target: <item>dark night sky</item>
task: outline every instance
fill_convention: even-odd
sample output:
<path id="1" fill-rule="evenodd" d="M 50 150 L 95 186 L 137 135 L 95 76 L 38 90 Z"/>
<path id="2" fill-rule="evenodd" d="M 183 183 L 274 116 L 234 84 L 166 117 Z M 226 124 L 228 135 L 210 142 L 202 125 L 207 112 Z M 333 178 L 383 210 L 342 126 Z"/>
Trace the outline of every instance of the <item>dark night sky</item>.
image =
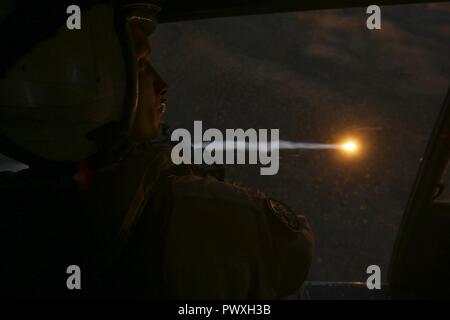
<path id="1" fill-rule="evenodd" d="M 167 122 L 172 125 L 191 128 L 194 120 L 203 120 L 205 128 L 280 128 L 281 139 L 308 142 L 336 143 L 346 135 L 357 137 L 364 146 L 359 156 L 350 159 L 335 151 L 281 151 L 280 172 L 275 176 L 259 176 L 259 166 L 228 166 L 226 172 L 228 180 L 259 189 L 287 203 L 294 209 L 308 215 L 316 235 L 316 253 L 309 280 L 344 281 L 364 279 L 366 267 L 371 264 L 379 264 L 385 277 L 398 226 L 428 138 L 450 82 L 450 3 L 382 7 L 382 30 L 367 31 L 365 8 L 303 12 L 206 20 L 160 25 L 153 39 L 153 64 L 169 85 Z M 11 164 L 0 159 L 0 169 L 11 168 Z"/>
<path id="2" fill-rule="evenodd" d="M 156 68 L 169 85 L 167 123 L 191 129 L 194 120 L 203 120 L 204 128 L 279 128 L 282 139 L 309 142 L 335 143 L 348 134 L 360 139 L 364 148 L 358 158 L 346 158 L 335 151 L 281 151 L 280 172 L 272 177 L 259 175 L 259 167 L 227 166 L 227 178 L 240 184 L 257 188 L 286 202 L 294 209 L 307 214 L 316 233 L 317 245 L 315 260 L 310 275 L 310 280 L 360 280 L 365 278 L 366 266 L 377 263 L 386 277 L 392 247 L 400 221 L 423 151 L 450 82 L 450 3 L 438 4 L 382 7 L 382 30 L 370 31 L 365 27 L 366 19 L 365 8 L 305 12 L 228 18 L 161 25 L 153 39 L 153 60 Z"/>

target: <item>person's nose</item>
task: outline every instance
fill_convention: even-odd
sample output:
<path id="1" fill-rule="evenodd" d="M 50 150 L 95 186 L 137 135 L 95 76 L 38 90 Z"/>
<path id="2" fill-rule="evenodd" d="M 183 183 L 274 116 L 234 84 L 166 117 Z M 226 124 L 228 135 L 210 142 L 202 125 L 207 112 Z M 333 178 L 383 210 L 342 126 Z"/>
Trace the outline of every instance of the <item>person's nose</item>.
<path id="1" fill-rule="evenodd" d="M 168 90 L 168 86 L 166 82 L 161 78 L 159 74 L 157 74 L 157 80 L 155 83 L 155 89 L 157 93 L 158 91 L 160 96 L 164 96 L 167 92 Z"/>
<path id="2" fill-rule="evenodd" d="M 168 89 L 168 85 L 167 84 L 161 77 L 157 71 L 152 67 L 151 66 L 151 70 L 153 74 L 154 80 L 154 87 L 155 93 L 159 95 L 159 96 L 163 96 L 167 93 Z"/>

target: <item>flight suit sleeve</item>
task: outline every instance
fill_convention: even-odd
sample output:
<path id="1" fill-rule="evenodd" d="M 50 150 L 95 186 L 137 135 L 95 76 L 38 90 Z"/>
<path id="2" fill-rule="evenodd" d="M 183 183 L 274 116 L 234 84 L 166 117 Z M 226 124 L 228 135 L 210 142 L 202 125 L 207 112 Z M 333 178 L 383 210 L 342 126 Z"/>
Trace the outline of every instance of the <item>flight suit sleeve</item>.
<path id="1" fill-rule="evenodd" d="M 169 298 L 184 299 L 273 299 L 286 297 L 300 288 L 306 277 L 311 263 L 314 239 L 312 231 L 305 217 L 294 213 L 286 206 L 280 202 L 235 186 L 212 179 L 199 178 L 195 180 L 186 177 L 185 181 L 179 181 L 174 188 L 174 205 L 168 226 L 166 240 L 164 262 L 164 284 Z"/>
<path id="2" fill-rule="evenodd" d="M 288 206 L 274 199 L 268 198 L 266 201 L 269 212 L 266 216 L 268 228 L 267 233 L 271 234 L 274 240 L 274 256 L 277 256 L 276 261 L 269 259 L 268 260 L 275 264 L 274 269 L 278 271 L 280 275 L 276 297 L 280 298 L 285 297 L 294 293 L 301 287 L 307 276 L 311 265 L 314 247 L 314 235 L 306 217 L 301 214 L 293 212 Z"/>

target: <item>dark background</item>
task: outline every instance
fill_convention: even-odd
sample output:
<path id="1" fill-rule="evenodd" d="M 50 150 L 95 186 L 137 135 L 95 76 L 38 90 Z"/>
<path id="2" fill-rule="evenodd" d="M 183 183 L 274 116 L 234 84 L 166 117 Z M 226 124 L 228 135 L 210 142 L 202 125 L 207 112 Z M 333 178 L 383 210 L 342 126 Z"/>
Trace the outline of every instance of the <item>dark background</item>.
<path id="1" fill-rule="evenodd" d="M 405 206 L 424 150 L 450 81 L 450 3 L 382 7 L 382 29 L 371 31 L 366 28 L 366 8 L 361 8 L 247 16 L 162 24 L 153 37 L 153 64 L 169 85 L 167 123 L 191 129 L 194 120 L 203 120 L 203 128 L 280 128 L 280 139 L 304 142 L 336 143 L 346 136 L 353 136 L 361 142 L 361 152 L 355 157 L 347 157 L 335 150 L 316 151 L 301 150 L 280 152 L 280 170 L 276 176 L 259 176 L 259 166 L 227 166 L 227 180 L 259 189 L 287 203 L 294 209 L 307 215 L 316 233 L 317 249 L 309 280 L 334 281 L 355 281 L 365 279 L 367 265 L 380 264 L 383 279 L 386 279 L 391 252 Z"/>
<path id="2" fill-rule="evenodd" d="M 315 231 L 317 248 L 309 280 L 332 281 L 356 281 L 365 279 L 367 266 L 373 264 L 381 265 L 383 279 L 386 280 L 391 251 L 403 212 L 425 147 L 450 82 L 450 3 L 391 6 L 382 7 L 382 29 L 371 31 L 366 28 L 366 8 L 361 8 L 247 16 L 161 24 L 153 38 L 153 64 L 169 85 L 167 124 L 191 128 L 194 120 L 202 120 L 204 128 L 279 128 L 281 139 L 303 142 L 336 143 L 350 135 L 361 142 L 361 151 L 356 157 L 348 157 L 334 150 L 313 151 L 309 150 L 280 151 L 280 172 L 274 176 L 259 176 L 259 166 L 227 166 L 227 180 L 259 189 L 287 203 L 295 210 L 307 215 Z M 18 170 L 20 166 L 0 157 L 0 170 Z"/>

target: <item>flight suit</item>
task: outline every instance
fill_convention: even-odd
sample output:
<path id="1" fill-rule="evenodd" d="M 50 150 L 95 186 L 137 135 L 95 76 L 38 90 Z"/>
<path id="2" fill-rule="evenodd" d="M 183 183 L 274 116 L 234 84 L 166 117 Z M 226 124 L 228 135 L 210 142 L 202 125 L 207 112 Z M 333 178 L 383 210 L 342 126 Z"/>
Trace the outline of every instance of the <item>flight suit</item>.
<path id="1" fill-rule="evenodd" d="M 310 266 L 314 241 L 311 229 L 305 217 L 295 213 L 282 203 L 261 193 L 220 181 L 213 177 L 196 175 L 190 167 L 174 166 L 170 160 L 170 148 L 163 144 L 142 144 L 132 148 L 120 162 L 95 167 L 64 177 L 58 176 L 19 174 L 20 179 L 11 175 L 1 183 L 2 199 L 10 219 L 1 238 L 8 238 L 9 254 L 2 264 L 2 270 L 10 276 L 5 285 L 14 296 L 73 298 L 94 297 L 172 299 L 215 299 L 280 298 L 288 296 L 300 288 L 307 275 Z M 67 290 L 65 269 L 70 264 L 80 265 L 83 276 L 82 290 Z M 18 194 L 29 203 L 17 203 Z M 17 238 L 17 229 L 23 230 Z"/>

